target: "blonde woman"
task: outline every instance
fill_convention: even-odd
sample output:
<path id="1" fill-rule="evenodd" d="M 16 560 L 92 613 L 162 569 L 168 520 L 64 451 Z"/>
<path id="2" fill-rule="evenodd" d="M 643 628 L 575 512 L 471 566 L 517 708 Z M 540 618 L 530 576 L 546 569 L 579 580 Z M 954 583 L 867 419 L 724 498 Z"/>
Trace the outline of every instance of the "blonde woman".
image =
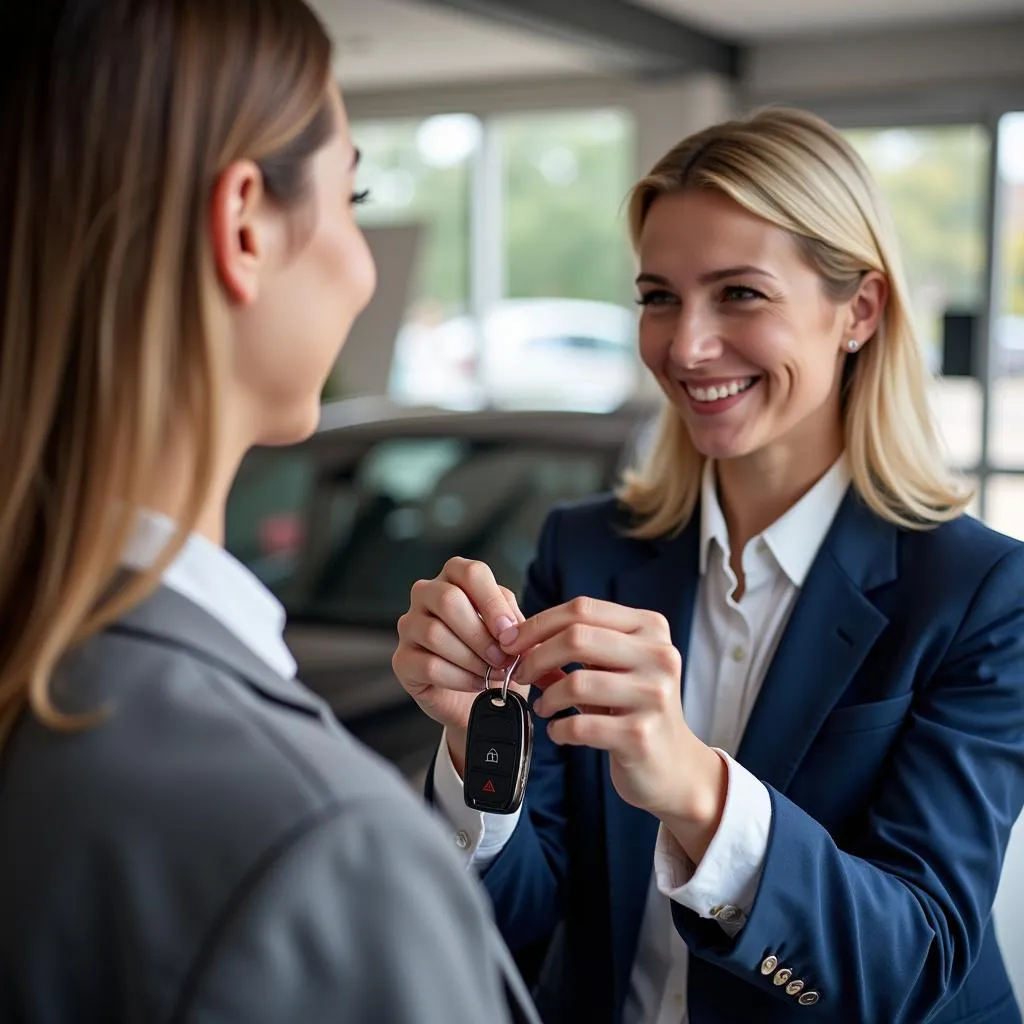
<path id="1" fill-rule="evenodd" d="M 865 166 L 834 129 L 803 112 L 775 109 L 703 130 L 669 152 L 631 194 L 630 215 L 639 264 L 640 351 L 668 400 L 647 465 L 626 481 L 619 495 L 555 510 L 545 526 L 520 612 L 483 565 L 453 559 L 437 579 L 416 585 L 393 662 L 404 686 L 447 731 L 432 775 L 432 797 L 464 834 L 470 864 L 482 874 L 508 943 L 534 953 L 555 935 L 537 991 L 547 1021 L 629 1024 L 766 1024 L 812 1020 L 851 1024 L 1017 1024 L 1020 1019 L 993 931 L 991 912 L 1008 835 L 1024 799 L 1024 547 L 963 514 L 968 498 L 945 471 L 926 402 L 926 373 L 913 332 L 896 240 Z M 480 815 L 462 803 L 466 715 L 487 663 L 500 668 L 521 654 L 513 679 L 532 688 L 537 747 L 524 805 L 516 816 Z"/>
<path id="2" fill-rule="evenodd" d="M 249 446 L 297 441 L 315 427 L 322 387 L 344 338 L 374 289 L 374 266 L 353 214 L 357 155 L 331 74 L 331 48 L 320 24 L 301 0 L 38 0 L 6 19 L 0 45 L 0 415 L 3 427 L 0 510 L 0 1020 L 14 1024 L 433 1022 L 535 1020 L 486 904 L 434 822 L 399 777 L 357 746 L 295 677 L 276 601 L 221 547 L 225 499 L 240 460 Z"/>

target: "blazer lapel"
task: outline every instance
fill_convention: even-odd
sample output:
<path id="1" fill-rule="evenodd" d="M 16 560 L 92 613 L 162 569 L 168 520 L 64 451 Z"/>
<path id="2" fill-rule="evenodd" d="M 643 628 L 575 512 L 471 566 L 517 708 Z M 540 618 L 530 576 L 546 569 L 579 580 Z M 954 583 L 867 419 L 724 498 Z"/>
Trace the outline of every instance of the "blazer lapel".
<path id="1" fill-rule="evenodd" d="M 623 999 L 648 893 L 658 824 L 655 817 L 626 803 L 619 796 L 611 781 L 607 754 L 602 752 L 600 757 L 609 880 L 614 965 L 615 1005 L 620 1006 Z M 652 542 L 649 547 L 650 558 L 620 573 L 612 581 L 610 599 L 620 604 L 660 612 L 670 623 L 673 642 L 682 655 L 685 664 L 698 579 L 699 515 L 695 514 L 682 534 L 672 540 Z"/>
<path id="2" fill-rule="evenodd" d="M 896 578 L 896 528 L 871 513 L 851 488 L 807 577 L 762 685 L 736 758 L 757 777 L 784 792 L 826 718 L 850 682 L 889 620 L 868 599 L 865 593 Z"/>

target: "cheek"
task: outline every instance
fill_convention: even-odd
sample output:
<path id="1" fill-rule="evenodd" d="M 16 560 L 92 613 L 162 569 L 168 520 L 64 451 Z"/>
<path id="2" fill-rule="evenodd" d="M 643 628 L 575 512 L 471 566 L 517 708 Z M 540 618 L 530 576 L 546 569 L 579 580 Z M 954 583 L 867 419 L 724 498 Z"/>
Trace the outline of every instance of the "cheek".
<path id="1" fill-rule="evenodd" d="M 333 310 L 339 321 L 335 326 L 347 332 L 352 322 L 370 301 L 376 286 L 376 269 L 366 239 L 347 212 L 333 224 L 332 230 L 321 239 L 319 264 L 321 283 L 326 301 L 322 308 Z"/>
<path id="2" fill-rule="evenodd" d="M 802 408 L 818 406 L 825 402 L 833 392 L 838 379 L 838 363 L 834 352 L 825 338 L 818 335 L 805 337 L 786 336 L 775 337 L 775 343 L 762 348 L 761 358 L 768 373 L 769 385 L 774 385 L 787 401 Z"/>
<path id="3" fill-rule="evenodd" d="M 665 364 L 673 338 L 673 327 L 666 316 L 659 318 L 645 313 L 641 318 L 638 333 L 638 348 L 641 359 L 647 368 L 658 377 L 664 373 Z"/>
<path id="4" fill-rule="evenodd" d="M 349 215 L 347 222 L 341 225 L 336 242 L 335 259 L 335 283 L 340 299 L 346 306 L 345 313 L 353 319 L 368 306 L 377 288 L 377 267 L 364 235 Z"/>

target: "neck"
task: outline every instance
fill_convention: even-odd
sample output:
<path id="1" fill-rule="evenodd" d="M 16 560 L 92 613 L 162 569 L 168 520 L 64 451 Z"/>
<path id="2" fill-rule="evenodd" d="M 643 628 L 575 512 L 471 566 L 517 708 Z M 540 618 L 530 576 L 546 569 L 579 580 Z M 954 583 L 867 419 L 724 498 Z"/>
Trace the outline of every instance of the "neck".
<path id="1" fill-rule="evenodd" d="M 195 470 L 195 452 L 192 446 L 181 443 L 172 445 L 161 463 L 162 469 L 159 483 L 146 502 L 146 507 L 181 523 L 185 517 L 189 491 Z M 224 446 L 217 460 L 208 494 L 200 509 L 192 530 L 219 545 L 224 544 L 226 506 L 229 493 L 245 450 L 243 446 Z"/>
<path id="2" fill-rule="evenodd" d="M 759 534 L 783 515 L 801 499 L 829 469 L 843 453 L 842 423 L 837 422 L 834 428 L 821 431 L 815 427 L 816 438 L 813 445 L 790 440 L 781 440 L 765 449 L 740 458 L 722 461 L 716 465 L 719 499 L 729 531 L 731 551 L 740 552 L 749 540 Z"/>

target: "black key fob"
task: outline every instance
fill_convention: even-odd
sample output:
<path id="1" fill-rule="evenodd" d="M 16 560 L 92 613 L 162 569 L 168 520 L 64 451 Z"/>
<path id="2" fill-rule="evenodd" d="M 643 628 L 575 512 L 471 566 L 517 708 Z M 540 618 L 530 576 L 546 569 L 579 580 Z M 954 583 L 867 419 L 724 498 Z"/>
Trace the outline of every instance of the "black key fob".
<path id="1" fill-rule="evenodd" d="M 522 804 L 532 755 L 533 723 L 527 703 L 520 695 L 508 687 L 508 680 L 514 665 L 507 670 L 502 687 L 489 687 L 490 672 L 487 677 L 488 687 L 474 701 L 469 718 L 464 778 L 464 798 L 467 806 L 484 813 L 513 814 Z"/>

